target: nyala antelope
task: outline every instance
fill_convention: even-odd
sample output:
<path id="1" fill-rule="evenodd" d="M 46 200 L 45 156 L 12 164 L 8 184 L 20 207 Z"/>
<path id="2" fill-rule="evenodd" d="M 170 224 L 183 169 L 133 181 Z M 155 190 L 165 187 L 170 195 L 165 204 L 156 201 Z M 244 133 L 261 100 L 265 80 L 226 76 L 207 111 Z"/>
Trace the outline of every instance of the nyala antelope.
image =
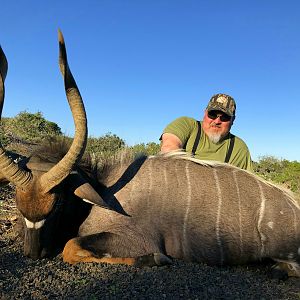
<path id="1" fill-rule="evenodd" d="M 290 275 L 300 276 L 300 209 L 297 202 L 290 193 L 248 172 L 226 164 L 196 160 L 183 153 L 175 153 L 117 161 L 100 167 L 83 159 L 83 155 L 87 141 L 87 120 L 82 98 L 69 68 L 63 36 L 59 31 L 59 64 L 64 80 L 66 94 L 75 124 L 75 134 L 71 145 L 64 151 L 62 145 L 53 145 L 47 149 L 33 154 L 17 163 L 0 146 L 0 170 L 2 177 L 1 182 L 12 182 L 16 187 L 16 204 L 25 221 L 24 254 L 34 259 L 55 255 L 62 251 L 64 261 L 69 263 L 90 262 L 120 263 L 139 266 L 148 265 L 161 265 L 171 263 L 171 258 L 222 266 L 250 263 L 268 258 L 286 265 Z M 0 65 L 1 78 L 0 87 L 1 113 L 4 99 L 4 82 L 7 71 L 7 60 L 1 48 Z"/>

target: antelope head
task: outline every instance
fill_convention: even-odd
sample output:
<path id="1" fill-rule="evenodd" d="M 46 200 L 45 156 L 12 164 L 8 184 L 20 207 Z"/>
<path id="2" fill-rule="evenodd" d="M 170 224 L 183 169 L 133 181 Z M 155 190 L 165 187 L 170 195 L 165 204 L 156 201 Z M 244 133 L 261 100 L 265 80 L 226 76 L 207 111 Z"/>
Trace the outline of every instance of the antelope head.
<path id="1" fill-rule="evenodd" d="M 66 50 L 63 36 L 60 30 L 58 34 L 59 40 L 59 62 L 60 70 L 63 75 L 66 95 L 73 116 L 75 127 L 75 133 L 73 141 L 67 153 L 61 160 L 56 163 L 42 161 L 37 157 L 30 157 L 23 166 L 14 162 L 7 154 L 0 143 L 0 171 L 7 181 L 13 183 L 16 187 L 16 199 L 17 207 L 22 214 L 25 220 L 25 228 L 24 251 L 25 255 L 35 259 L 49 255 L 51 246 L 50 238 L 56 239 L 50 236 L 54 234 L 45 228 L 53 227 L 54 217 L 65 199 L 70 190 L 78 197 L 95 204 L 106 207 L 106 204 L 88 182 L 76 170 L 76 165 L 81 158 L 85 150 L 87 139 L 87 120 L 84 105 L 79 91 L 68 65 Z M 4 82 L 6 77 L 8 66 L 7 60 L 1 46 L 0 49 L 0 118 L 1 116 L 5 93 Z M 66 187 L 66 181 L 68 181 L 68 186 Z"/>

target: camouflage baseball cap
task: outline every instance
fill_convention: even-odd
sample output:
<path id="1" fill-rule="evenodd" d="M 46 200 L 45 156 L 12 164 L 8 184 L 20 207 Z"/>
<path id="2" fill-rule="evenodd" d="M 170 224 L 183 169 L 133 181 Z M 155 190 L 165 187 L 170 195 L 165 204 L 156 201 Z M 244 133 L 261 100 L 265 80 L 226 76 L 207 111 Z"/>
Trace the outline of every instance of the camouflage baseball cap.
<path id="1" fill-rule="evenodd" d="M 212 97 L 209 102 L 206 109 L 209 111 L 214 110 L 218 110 L 223 112 L 230 116 L 234 116 L 235 115 L 236 105 L 235 101 L 231 96 L 224 94 L 217 94 L 213 96 Z"/>

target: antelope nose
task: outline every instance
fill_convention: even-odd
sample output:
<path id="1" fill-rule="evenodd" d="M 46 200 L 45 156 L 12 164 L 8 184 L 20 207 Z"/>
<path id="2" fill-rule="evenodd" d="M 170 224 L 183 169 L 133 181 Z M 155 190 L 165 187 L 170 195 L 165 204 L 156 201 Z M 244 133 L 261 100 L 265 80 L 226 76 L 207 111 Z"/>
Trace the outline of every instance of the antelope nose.
<path id="1" fill-rule="evenodd" d="M 40 258 L 41 254 L 40 237 L 40 230 L 32 229 L 27 229 L 25 230 L 24 247 L 24 255 L 29 257 L 33 259 L 37 259 Z"/>

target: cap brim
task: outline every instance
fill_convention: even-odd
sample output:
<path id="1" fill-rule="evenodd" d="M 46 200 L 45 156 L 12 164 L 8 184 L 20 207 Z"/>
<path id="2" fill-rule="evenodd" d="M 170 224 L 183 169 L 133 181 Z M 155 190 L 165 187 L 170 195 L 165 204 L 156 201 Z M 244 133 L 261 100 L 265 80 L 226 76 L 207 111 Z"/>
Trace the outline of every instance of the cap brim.
<path id="1" fill-rule="evenodd" d="M 222 107 L 218 106 L 211 106 L 207 108 L 207 111 L 211 111 L 215 110 L 224 112 L 226 114 L 231 117 L 232 117 L 235 115 L 231 113 L 231 112 L 227 110 Z"/>

